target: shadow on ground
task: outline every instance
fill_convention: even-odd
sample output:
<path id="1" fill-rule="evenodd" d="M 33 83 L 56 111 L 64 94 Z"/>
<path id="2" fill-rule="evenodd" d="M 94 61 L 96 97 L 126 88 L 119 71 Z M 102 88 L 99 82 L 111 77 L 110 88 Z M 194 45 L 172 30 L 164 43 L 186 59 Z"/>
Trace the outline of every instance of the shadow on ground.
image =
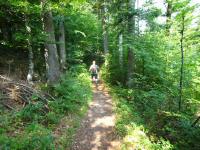
<path id="1" fill-rule="evenodd" d="M 120 149 L 120 142 L 116 135 L 115 134 L 115 128 L 114 130 L 115 122 L 115 116 L 113 112 L 112 103 L 111 97 L 110 97 L 108 93 L 104 88 L 102 84 L 100 84 L 96 89 L 94 86 L 94 92 L 93 90 L 94 95 L 94 99 L 90 106 L 89 110 L 86 117 L 82 121 L 80 129 L 78 130 L 73 144 L 71 150 L 116 150 Z"/>

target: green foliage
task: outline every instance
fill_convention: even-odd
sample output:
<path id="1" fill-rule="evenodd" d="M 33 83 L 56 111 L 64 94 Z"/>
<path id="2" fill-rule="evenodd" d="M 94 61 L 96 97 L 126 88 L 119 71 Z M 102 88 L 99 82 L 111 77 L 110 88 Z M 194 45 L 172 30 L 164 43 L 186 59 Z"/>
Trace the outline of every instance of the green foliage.
<path id="1" fill-rule="evenodd" d="M 65 75 L 61 81 L 61 84 L 56 85 L 55 88 L 55 94 L 58 98 L 59 96 L 58 100 L 50 103 L 50 108 L 54 110 L 59 113 L 73 112 L 77 112 L 78 109 L 79 111 L 80 106 L 85 105 L 83 104 L 87 103 L 87 99 L 91 99 L 91 90 L 90 86 L 91 84 L 89 78 L 89 74 L 88 76 L 87 71 L 80 66 L 77 66 L 77 67 L 71 68 L 72 72 Z M 79 72 L 83 72 L 81 73 L 79 75 Z"/>
<path id="2" fill-rule="evenodd" d="M 190 149 L 191 144 L 196 149 L 200 148 L 198 142 L 199 122 L 196 126 L 196 129 L 190 126 L 199 113 L 199 78 L 198 80 L 199 72 L 199 52 L 198 54 L 199 44 L 194 44 L 197 39 L 194 32 L 197 32 L 199 27 L 197 24 L 194 25 L 195 20 L 194 11 L 198 5 L 194 6 L 187 0 L 177 1 L 172 3 L 172 14 L 171 18 L 167 18 L 170 20 L 170 33 L 166 33 L 165 24 L 159 25 L 156 22 L 156 17 L 161 16 L 161 13 L 150 1 L 145 4 L 145 8 L 138 11 L 139 16 L 135 15 L 136 19 L 147 21 L 147 27 L 145 31 L 141 33 L 137 33 L 137 27 L 135 27 L 135 32 L 134 36 L 128 33 L 129 29 L 124 27 L 124 23 L 127 27 L 128 24 L 125 13 L 126 9 L 122 7 L 127 4 L 125 2 L 116 2 L 111 4 L 115 5 L 117 3 L 118 7 L 110 11 L 114 21 L 113 22 L 109 41 L 110 43 L 110 53 L 106 59 L 105 63 L 102 69 L 102 76 L 106 82 L 112 85 L 117 85 L 120 89 L 115 91 L 119 97 L 120 104 L 116 106 L 119 110 L 118 114 L 122 114 L 117 121 L 116 127 L 119 135 L 126 139 L 127 135 L 133 134 L 133 137 L 138 135 L 134 133 L 135 127 L 131 128 L 129 132 L 128 128 L 138 120 L 133 117 L 132 118 L 129 112 L 138 112 L 133 116 L 139 116 L 140 120 L 136 126 L 143 126 L 137 130 L 145 129 L 149 139 L 140 145 L 148 145 L 145 149 L 173 149 Z M 183 98 L 182 112 L 178 112 L 178 99 L 180 95 L 179 91 L 180 77 L 181 54 L 180 51 L 180 34 L 182 29 L 184 29 L 183 44 L 184 54 L 183 87 L 182 100 Z M 127 74 L 130 66 L 128 66 L 128 49 L 131 48 L 134 54 L 133 60 L 132 77 L 129 80 Z M 119 34 L 123 34 L 123 48 L 122 63 L 120 64 L 120 57 L 119 46 L 115 43 L 119 43 Z M 145 144 L 150 140 L 154 144 Z M 127 86 L 128 80 L 131 81 L 131 85 Z M 190 137 L 190 136 L 194 136 L 194 140 Z M 128 142 L 129 144 L 134 143 L 134 139 L 133 142 Z"/>
<path id="3" fill-rule="evenodd" d="M 71 65 L 83 63 L 83 62 L 88 65 L 92 62 L 93 59 L 98 59 L 102 58 L 96 54 L 102 51 L 102 47 L 100 43 L 101 29 L 100 23 L 96 16 L 91 12 L 92 6 L 88 3 L 82 3 L 82 5 L 77 4 L 79 3 L 75 3 L 71 6 L 64 9 L 66 13 L 65 15 L 64 13 L 64 21 L 66 29 L 65 33 L 67 38 L 66 37 L 67 56 L 67 60 L 66 58 L 67 63 Z M 59 22 L 60 18 L 60 14 L 57 14 L 59 15 L 55 17 L 56 22 Z"/>
<path id="4" fill-rule="evenodd" d="M 133 103 L 130 99 L 130 97 L 134 92 L 130 90 L 121 89 L 121 88 L 116 87 L 111 89 L 112 91 L 112 95 L 113 95 L 116 106 L 117 119 L 116 126 L 117 133 L 122 137 L 123 137 L 122 149 L 126 150 L 127 149 L 131 148 L 140 149 L 156 150 L 158 149 L 162 150 L 163 149 L 168 150 L 173 149 L 173 145 L 168 141 L 161 138 L 158 138 L 154 135 L 149 132 L 147 127 L 143 125 L 145 121 L 144 120 L 139 114 L 140 112 L 136 109 L 139 108 L 135 105 L 134 106 Z M 134 104 L 138 104 L 135 102 Z"/>
<path id="5" fill-rule="evenodd" d="M 116 107 L 116 111 L 118 115 L 117 120 L 116 126 L 117 132 L 124 140 L 124 144 L 126 148 L 130 146 L 135 146 L 135 140 L 140 139 L 139 145 L 146 145 L 145 149 L 172 149 L 173 147 L 177 149 L 190 149 L 191 145 L 196 149 L 199 149 L 199 144 L 197 144 L 200 137 L 199 135 L 200 131 L 199 127 L 195 128 L 191 126 L 191 117 L 186 114 L 175 113 L 164 111 L 162 110 L 168 110 L 167 105 L 165 100 L 166 96 L 164 98 L 161 92 L 155 90 L 151 91 L 143 91 L 139 90 L 123 89 L 118 87 L 114 87 L 112 92 L 115 98 Z M 147 134 L 144 138 L 140 137 L 140 130 L 142 130 L 143 134 Z M 168 141 L 158 138 L 159 137 L 165 137 Z"/>
<path id="6" fill-rule="evenodd" d="M 67 74 L 63 76 L 59 84 L 58 84 L 53 87 L 45 87 L 45 91 L 50 89 L 55 96 L 56 101 L 50 101 L 46 104 L 40 101 L 34 96 L 32 99 L 31 103 L 26 106 L 18 112 L 14 112 L 6 113 L 0 116 L 0 145 L 1 149 L 55 149 L 55 140 L 63 144 L 58 146 L 64 149 L 69 147 L 72 141 L 73 136 L 75 132 L 79 125 L 81 118 L 85 113 L 87 109 L 88 103 L 92 98 L 91 83 L 89 75 L 87 71 L 84 66 L 74 66 Z M 74 117 L 66 121 L 67 127 L 68 127 L 66 131 L 56 139 L 53 136 L 53 132 L 60 122 L 63 117 L 69 114 Z"/>
<path id="7" fill-rule="evenodd" d="M 49 130 L 42 126 L 38 124 L 32 124 L 28 126 L 27 127 L 24 132 L 25 133 L 22 133 L 16 137 L 8 138 L 7 136 L 3 135 L 2 134 L 0 138 L 1 148 L 4 149 L 32 149 L 30 150 L 37 149 L 53 149 L 54 147 L 53 142 L 53 138 Z"/>
<path id="8" fill-rule="evenodd" d="M 25 121 L 42 121 L 44 116 L 45 116 L 45 112 L 46 113 L 43 108 L 44 108 L 44 103 L 40 102 L 35 102 L 37 103 L 33 104 L 32 103 L 28 105 L 23 109 L 21 109 L 23 110 L 19 112 L 19 117 L 23 119 Z"/>
<path id="9" fill-rule="evenodd" d="M 66 58 L 69 71 L 63 76 L 59 84 L 51 87 L 45 85 L 43 89 L 47 90 L 56 97 L 56 101 L 49 101 L 47 105 L 37 100 L 37 97 L 33 97 L 28 105 L 19 112 L 8 113 L 0 110 L 0 148 L 7 149 L 11 148 L 16 149 L 32 149 L 33 145 L 40 149 L 51 149 L 55 147 L 51 144 L 54 140 L 51 135 L 51 131 L 65 114 L 74 113 L 72 114 L 82 113 L 86 108 L 89 99 L 91 99 L 91 87 L 88 73 L 85 66 L 76 64 L 90 64 L 92 60 L 96 59 L 99 65 L 105 57 L 105 63 L 101 69 L 102 77 L 105 81 L 114 85 L 118 85 L 119 89 L 115 89 L 119 99 L 116 105 L 116 110 L 119 116 L 116 125 L 117 133 L 124 138 L 124 149 L 131 147 L 135 147 L 135 149 L 172 149 L 174 143 L 174 148 L 179 149 L 190 149 L 190 146 L 199 149 L 199 126 L 192 128 L 191 125 L 194 118 L 199 114 L 200 99 L 200 86 L 199 51 L 200 47 L 199 42 L 199 37 L 200 21 L 194 17 L 194 12 L 199 5 L 194 6 L 190 4 L 189 0 L 172 1 L 172 12 L 170 20 L 170 32 L 166 34 L 165 24 L 160 24 L 156 23 L 156 18 L 164 15 L 160 8 L 156 8 L 151 0 L 146 2 L 144 8 L 128 10 L 130 9 L 128 1 L 111 1 L 107 2 L 106 16 L 109 18 L 106 22 L 109 35 L 109 54 L 104 57 L 102 53 L 103 49 L 102 29 L 101 24 L 102 15 L 100 10 L 103 4 L 101 0 L 93 2 L 83 0 L 62 1 L 54 0 L 48 1 L 48 5 L 44 8 L 52 11 L 55 27 L 56 39 L 61 35 L 58 31 L 60 21 L 64 21 L 66 41 L 66 50 L 67 54 Z M 27 72 L 28 44 L 27 39 L 29 38 L 33 50 L 34 58 L 35 70 L 44 80 L 45 76 L 44 42 L 47 35 L 43 32 L 43 25 L 41 15 L 43 12 L 39 1 L 21 0 L 12 0 L 6 1 L 0 0 L 0 47 L 2 50 L 1 55 L 16 59 L 23 60 L 24 71 L 20 63 L 19 69 L 23 72 L 23 78 L 25 78 Z M 182 112 L 177 112 L 178 108 L 178 103 L 181 59 L 180 50 L 180 33 L 183 33 L 184 66 L 183 67 L 183 101 Z M 130 48 L 134 52 L 133 68 L 129 68 L 128 59 L 128 51 Z M 119 44 L 118 38 L 119 34 L 123 34 L 123 39 L 122 43 L 123 51 L 121 55 L 119 51 Z M 146 21 L 147 27 L 144 31 L 140 31 L 138 25 L 142 21 Z M 131 80 L 127 78 L 128 69 L 133 69 Z M 135 25 L 130 29 L 130 18 L 135 18 Z M 74 132 L 76 127 L 72 127 L 67 131 L 71 136 Z M 16 68 L 15 59 L 10 69 Z M 26 26 L 31 28 L 31 33 L 27 33 Z M 3 61 L 0 65 L 4 65 L 7 70 L 7 64 Z M 63 136 L 62 145 L 68 137 Z M 18 129 L 22 134 L 17 133 L 11 134 Z M 130 34 L 129 30 L 134 31 L 134 35 Z M 127 89 L 129 80 L 132 82 Z M 41 129 L 41 140 L 39 137 Z M 122 55 L 122 60 L 118 57 Z"/>
<path id="10" fill-rule="evenodd" d="M 54 124 L 58 124 L 62 116 L 63 115 L 58 114 L 54 112 L 50 112 L 46 114 L 46 116 L 45 121 L 46 121 L 48 125 Z"/>
<path id="11" fill-rule="evenodd" d="M 123 85 L 125 82 L 125 76 L 127 72 L 125 69 L 122 69 L 119 67 L 120 65 L 118 60 L 117 63 L 115 59 L 113 59 L 112 55 L 107 55 L 105 58 L 105 62 L 102 67 L 101 70 L 101 77 L 107 82 L 115 85 L 118 84 L 118 85 L 121 84 Z"/>

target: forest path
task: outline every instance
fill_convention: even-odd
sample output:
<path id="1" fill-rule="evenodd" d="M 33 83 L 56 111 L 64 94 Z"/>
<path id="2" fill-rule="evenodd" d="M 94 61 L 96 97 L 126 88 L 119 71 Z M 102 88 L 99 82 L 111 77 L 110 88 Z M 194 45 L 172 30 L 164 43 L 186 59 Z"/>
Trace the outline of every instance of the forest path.
<path id="1" fill-rule="evenodd" d="M 112 99 L 104 87 L 102 83 L 97 87 L 93 87 L 93 100 L 90 105 L 86 117 L 82 120 L 81 125 L 76 135 L 71 149 L 74 150 L 119 150 L 120 148 L 120 140 L 119 140 L 114 132 L 115 120 L 115 115 L 113 111 Z"/>

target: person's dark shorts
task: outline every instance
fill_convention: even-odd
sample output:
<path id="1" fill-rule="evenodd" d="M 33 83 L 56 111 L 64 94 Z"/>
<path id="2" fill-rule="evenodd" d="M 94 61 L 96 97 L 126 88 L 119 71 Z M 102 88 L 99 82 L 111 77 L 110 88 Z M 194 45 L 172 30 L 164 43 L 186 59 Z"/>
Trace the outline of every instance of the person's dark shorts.
<path id="1" fill-rule="evenodd" d="M 91 76 L 92 80 L 94 76 L 96 80 L 97 78 L 97 74 L 96 73 L 92 73 Z"/>

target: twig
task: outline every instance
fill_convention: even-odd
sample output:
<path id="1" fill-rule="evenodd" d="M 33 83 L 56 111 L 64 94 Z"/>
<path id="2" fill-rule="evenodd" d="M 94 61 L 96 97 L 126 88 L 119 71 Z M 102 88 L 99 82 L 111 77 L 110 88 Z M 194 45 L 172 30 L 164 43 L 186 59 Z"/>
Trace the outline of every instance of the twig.
<path id="1" fill-rule="evenodd" d="M 2 99 L 9 99 L 9 97 L 0 97 L 0 101 Z"/>
<path id="2" fill-rule="evenodd" d="M 56 100 L 53 96 L 48 93 L 45 93 L 45 95 L 49 96 L 52 100 L 56 101 Z"/>
<path id="3" fill-rule="evenodd" d="M 15 109 L 7 104 L 3 103 L 0 103 L 3 105 L 8 108 L 12 110 L 13 110 Z"/>
<path id="4" fill-rule="evenodd" d="M 192 124 L 191 126 L 194 127 L 198 122 L 200 119 L 200 115 Z"/>

